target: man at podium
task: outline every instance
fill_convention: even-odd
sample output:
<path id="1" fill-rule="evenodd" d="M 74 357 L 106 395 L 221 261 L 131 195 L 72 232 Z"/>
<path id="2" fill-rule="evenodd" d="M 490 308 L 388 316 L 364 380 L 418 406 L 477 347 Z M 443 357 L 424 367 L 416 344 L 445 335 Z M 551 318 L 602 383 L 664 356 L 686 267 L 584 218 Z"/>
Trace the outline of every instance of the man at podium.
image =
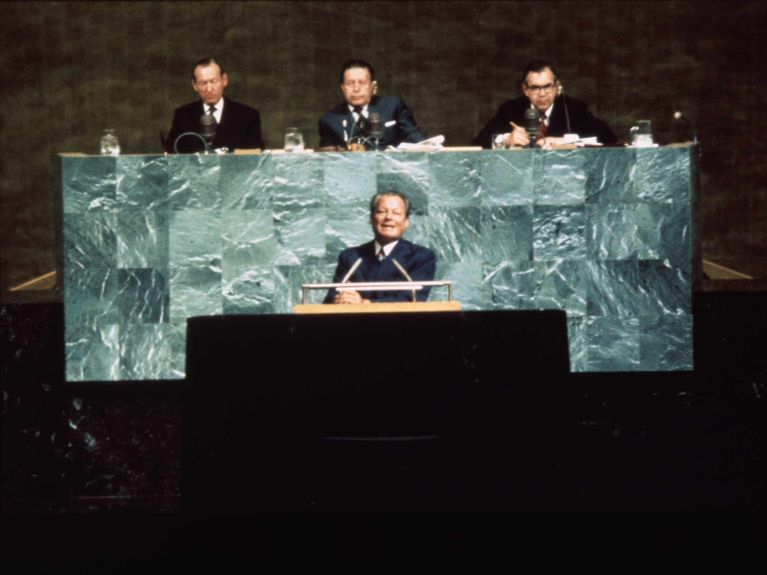
<path id="1" fill-rule="evenodd" d="M 436 257 L 433 251 L 405 240 L 402 236 L 409 225 L 410 202 L 405 194 L 392 190 L 375 194 L 370 203 L 370 219 L 375 239 L 359 246 L 344 249 L 340 254 L 332 283 L 406 281 L 430 281 L 434 279 L 436 264 Z M 403 302 L 412 301 L 413 291 L 368 291 L 363 294 L 353 290 L 329 290 L 324 303 L 354 304 L 376 302 Z M 416 291 L 415 300 L 422 302 L 428 299 L 429 287 Z"/>

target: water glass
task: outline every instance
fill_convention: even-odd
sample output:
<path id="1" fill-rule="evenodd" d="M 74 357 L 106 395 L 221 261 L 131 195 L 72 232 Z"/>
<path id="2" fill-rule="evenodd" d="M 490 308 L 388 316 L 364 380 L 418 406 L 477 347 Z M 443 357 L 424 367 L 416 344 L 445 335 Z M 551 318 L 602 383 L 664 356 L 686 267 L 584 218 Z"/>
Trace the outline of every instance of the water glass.
<path id="1" fill-rule="evenodd" d="M 630 128 L 630 135 L 631 145 L 634 147 L 653 147 L 654 143 L 652 133 L 651 120 L 638 120 L 637 125 Z"/>
<path id="2" fill-rule="evenodd" d="M 287 152 L 304 152 L 304 142 L 301 129 L 297 127 L 289 127 L 286 131 L 284 141 L 284 150 Z"/>
<path id="3" fill-rule="evenodd" d="M 105 155 L 118 156 L 120 153 L 120 145 L 114 129 L 103 129 L 102 136 L 100 142 L 100 154 Z"/>

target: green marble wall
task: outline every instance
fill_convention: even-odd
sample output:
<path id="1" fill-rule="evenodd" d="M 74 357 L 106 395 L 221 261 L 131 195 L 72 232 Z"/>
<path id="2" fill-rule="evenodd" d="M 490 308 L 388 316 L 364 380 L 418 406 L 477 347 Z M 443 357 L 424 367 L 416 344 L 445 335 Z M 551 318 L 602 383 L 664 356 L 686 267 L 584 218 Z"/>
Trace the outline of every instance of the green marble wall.
<path id="1" fill-rule="evenodd" d="M 245 156 L 187 155 L 170 156 L 62 157 L 66 374 L 68 381 L 99 380 L 174 379 L 184 377 L 185 318 L 199 315 L 288 313 L 299 300 L 302 283 L 330 282 L 339 251 L 372 238 L 367 203 L 376 190 L 396 188 L 410 195 L 414 206 L 407 238 L 432 248 L 438 256 L 437 279 L 453 280 L 455 296 L 466 310 L 529 309 L 565 309 L 568 313 L 571 366 L 574 371 L 660 371 L 692 369 L 693 151 L 688 146 L 650 149 L 625 148 L 422 153 L 336 153 Z"/>

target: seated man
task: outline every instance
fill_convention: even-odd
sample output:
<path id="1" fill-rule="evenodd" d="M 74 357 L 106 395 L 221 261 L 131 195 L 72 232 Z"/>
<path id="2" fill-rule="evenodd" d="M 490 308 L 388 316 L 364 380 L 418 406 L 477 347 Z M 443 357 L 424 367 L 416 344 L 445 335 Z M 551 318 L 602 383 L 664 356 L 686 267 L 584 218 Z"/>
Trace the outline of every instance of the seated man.
<path id="1" fill-rule="evenodd" d="M 344 101 L 322 116 L 319 121 L 320 149 L 348 149 L 357 141 L 362 140 L 367 148 L 374 147 L 370 137 L 371 125 L 369 121 L 371 114 L 379 114 L 382 132 L 375 147 L 383 149 L 389 146 L 396 146 L 402 141 L 414 143 L 421 141 L 424 137 L 417 127 L 412 113 L 403 100 L 393 96 L 376 97 L 377 86 L 373 67 L 363 60 L 350 60 L 344 64 L 340 75 L 341 89 L 344 96 Z"/>
<path id="2" fill-rule="evenodd" d="M 338 283 L 343 281 L 364 282 L 408 281 L 407 275 L 414 281 L 431 281 L 434 277 L 436 266 L 436 256 L 430 249 L 416 245 L 401 238 L 409 224 L 410 202 L 404 194 L 396 191 L 387 191 L 375 195 L 370 201 L 370 217 L 375 239 L 367 243 L 343 250 L 339 256 L 333 282 Z M 331 290 L 325 298 L 325 303 L 356 303 L 412 301 L 413 292 L 409 290 L 401 291 L 368 291 L 364 292 Z M 426 301 L 429 294 L 429 288 L 425 287 L 415 292 L 416 301 Z M 349 270 L 356 267 L 351 276 L 346 278 Z"/>
<path id="3" fill-rule="evenodd" d="M 198 61 L 194 66 L 192 86 L 200 100 L 175 109 L 172 127 L 165 143 L 166 152 L 174 153 L 174 145 L 179 138 L 177 149 L 179 153 L 193 153 L 206 149 L 201 139 L 189 134 L 179 139 L 182 134 L 195 133 L 208 136 L 210 149 L 226 149 L 230 151 L 237 148 L 251 149 L 264 147 L 261 131 L 260 113 L 255 109 L 224 97 L 224 91 L 228 84 L 228 75 L 214 58 L 206 58 Z M 212 114 L 214 121 L 203 128 L 201 122 L 201 115 Z M 207 130 L 207 134 L 201 133 Z"/>
<path id="4" fill-rule="evenodd" d="M 508 147 L 529 145 L 530 137 L 524 126 L 526 109 L 533 107 L 539 112 L 543 124 L 539 132 L 538 146 L 545 147 L 564 143 L 564 134 L 577 134 L 582 138 L 596 136 L 599 142 L 605 144 L 616 143 L 617 137 L 605 122 L 595 117 L 588 111 L 586 103 L 564 95 L 553 65 L 545 60 L 534 60 L 525 67 L 522 77 L 522 90 L 524 95 L 512 100 L 508 100 L 500 106 L 495 116 L 472 141 L 472 145 L 479 145 L 485 148 L 492 148 L 491 136 L 503 134 L 503 146 Z"/>

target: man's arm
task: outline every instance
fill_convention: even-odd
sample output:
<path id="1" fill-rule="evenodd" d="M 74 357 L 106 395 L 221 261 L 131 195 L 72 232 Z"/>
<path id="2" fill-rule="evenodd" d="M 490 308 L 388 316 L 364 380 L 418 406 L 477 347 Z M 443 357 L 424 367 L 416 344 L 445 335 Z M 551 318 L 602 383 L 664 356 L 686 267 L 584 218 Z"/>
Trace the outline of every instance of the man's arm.
<path id="1" fill-rule="evenodd" d="M 568 98 L 567 102 L 570 108 L 570 113 L 574 115 L 573 122 L 573 131 L 583 137 L 592 137 L 596 136 L 599 142 L 605 144 L 609 144 L 617 142 L 617 136 L 606 122 L 596 117 L 589 111 L 586 103 Z"/>
<path id="2" fill-rule="evenodd" d="M 394 117 L 397 123 L 398 138 L 399 142 L 403 141 L 413 143 L 421 142 L 426 137 L 421 133 L 416 124 L 413 113 L 404 101 L 400 99 L 394 113 Z"/>
<path id="3" fill-rule="evenodd" d="M 328 122 L 327 116 L 322 116 L 319 121 L 319 131 L 320 141 L 319 146 L 320 148 L 337 146 L 345 147 L 346 144 Z"/>
<path id="4" fill-rule="evenodd" d="M 498 109 L 495 116 L 488 122 L 471 142 L 471 145 L 480 146 L 486 149 L 490 149 L 493 146 L 491 141 L 494 134 L 501 134 L 511 132 L 513 129 L 509 122 L 512 120 L 509 111 L 508 102 L 501 105 Z"/>

